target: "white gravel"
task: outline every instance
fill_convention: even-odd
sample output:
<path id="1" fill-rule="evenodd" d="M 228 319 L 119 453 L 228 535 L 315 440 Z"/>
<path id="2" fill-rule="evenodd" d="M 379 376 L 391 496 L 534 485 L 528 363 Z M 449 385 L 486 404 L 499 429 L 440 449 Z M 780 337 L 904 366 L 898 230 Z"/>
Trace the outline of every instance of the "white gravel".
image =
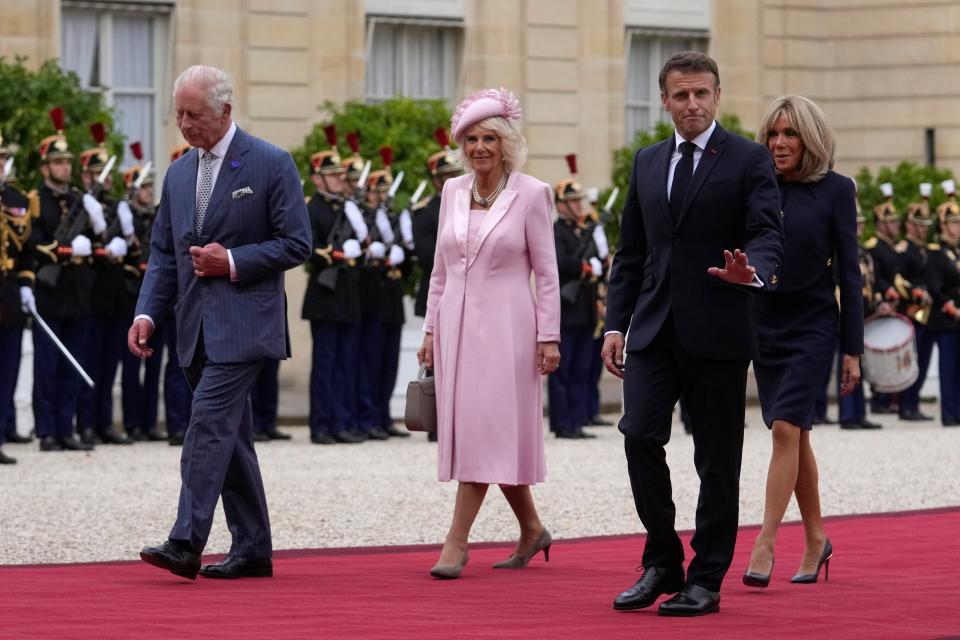
<path id="1" fill-rule="evenodd" d="M 142 546 L 164 541 L 174 519 L 179 485 L 179 450 L 164 443 L 140 443 L 127 447 L 101 446 L 91 453 L 39 453 L 36 445 L 5 445 L 3 451 L 18 458 L 20 464 L 0 467 L 4 512 L 0 542 L 2 563 L 44 563 L 134 559 Z M 437 483 L 435 448 L 422 436 L 356 445 L 318 446 L 310 445 L 305 427 L 285 427 L 294 437 L 293 441 L 258 444 L 276 549 L 439 543 L 444 537 L 451 515 L 456 483 Z M 824 515 L 893 511 L 956 505 L 960 499 L 960 428 L 943 429 L 938 423 L 902 423 L 890 416 L 878 417 L 886 428 L 876 431 L 843 431 L 834 426 L 814 427 L 813 441 L 819 464 Z M 557 539 L 641 531 L 632 503 L 620 434 L 614 427 L 590 428 L 599 438 L 579 441 L 547 439 L 548 479 L 534 490 L 542 519 Z M 741 524 L 759 523 L 762 517 L 763 487 L 771 447 L 769 432 L 762 425 L 757 407 L 748 410 L 741 488 Z M 693 528 L 698 482 L 692 461 L 692 440 L 677 423 L 668 449 L 679 529 Z M 502 495 L 493 488 L 473 530 L 473 541 L 510 540 L 516 536 L 516 524 Z M 206 551 L 226 552 L 230 538 L 220 509 Z M 799 519 L 795 504 L 791 504 L 786 520 Z M 923 411 L 936 415 L 938 408 L 929 404 Z"/>

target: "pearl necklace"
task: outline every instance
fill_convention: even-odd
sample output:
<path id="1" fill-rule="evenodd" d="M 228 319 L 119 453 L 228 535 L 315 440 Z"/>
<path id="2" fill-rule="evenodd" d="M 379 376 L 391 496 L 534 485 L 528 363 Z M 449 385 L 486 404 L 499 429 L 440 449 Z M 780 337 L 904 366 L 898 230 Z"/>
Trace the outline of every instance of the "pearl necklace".
<path id="1" fill-rule="evenodd" d="M 502 174 L 497 184 L 491 193 L 485 198 L 479 195 L 476 178 L 474 179 L 472 187 L 472 197 L 475 202 L 482 207 L 491 207 L 506 185 L 507 179 L 507 174 Z"/>

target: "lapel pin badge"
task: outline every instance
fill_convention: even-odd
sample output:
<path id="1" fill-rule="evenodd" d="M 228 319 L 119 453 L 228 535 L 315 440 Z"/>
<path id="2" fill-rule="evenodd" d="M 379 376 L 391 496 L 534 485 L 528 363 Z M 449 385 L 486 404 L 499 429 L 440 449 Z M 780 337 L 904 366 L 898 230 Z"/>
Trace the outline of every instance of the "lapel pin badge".
<path id="1" fill-rule="evenodd" d="M 240 165 L 239 161 L 235 159 L 231 159 L 231 167 L 234 169 L 238 169 Z"/>

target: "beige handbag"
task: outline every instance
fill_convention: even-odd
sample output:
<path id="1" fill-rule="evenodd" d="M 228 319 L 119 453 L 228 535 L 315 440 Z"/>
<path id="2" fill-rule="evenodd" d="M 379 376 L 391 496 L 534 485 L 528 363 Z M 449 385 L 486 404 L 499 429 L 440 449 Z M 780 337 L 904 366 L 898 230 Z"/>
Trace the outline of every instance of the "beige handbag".
<path id="1" fill-rule="evenodd" d="M 422 365 L 416 379 L 409 382 L 407 390 L 404 420 L 407 429 L 411 431 L 432 432 L 437 431 L 437 407 L 434 377 L 426 365 Z"/>

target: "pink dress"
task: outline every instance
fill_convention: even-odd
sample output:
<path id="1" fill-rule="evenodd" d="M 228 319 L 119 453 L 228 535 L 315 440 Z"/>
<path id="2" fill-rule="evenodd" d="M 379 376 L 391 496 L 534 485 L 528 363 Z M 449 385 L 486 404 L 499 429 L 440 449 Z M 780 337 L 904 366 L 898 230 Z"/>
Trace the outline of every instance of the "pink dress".
<path id="1" fill-rule="evenodd" d="M 472 174 L 448 180 L 443 189 L 436 255 L 430 284 L 425 330 L 434 334 L 434 361 L 438 406 L 438 479 L 510 485 L 528 485 L 543 481 L 546 474 L 543 439 L 542 380 L 536 365 L 537 342 L 559 342 L 560 334 L 559 284 L 552 223 L 552 192 L 549 186 L 527 175 L 514 173 L 488 213 L 470 212 Z"/>

